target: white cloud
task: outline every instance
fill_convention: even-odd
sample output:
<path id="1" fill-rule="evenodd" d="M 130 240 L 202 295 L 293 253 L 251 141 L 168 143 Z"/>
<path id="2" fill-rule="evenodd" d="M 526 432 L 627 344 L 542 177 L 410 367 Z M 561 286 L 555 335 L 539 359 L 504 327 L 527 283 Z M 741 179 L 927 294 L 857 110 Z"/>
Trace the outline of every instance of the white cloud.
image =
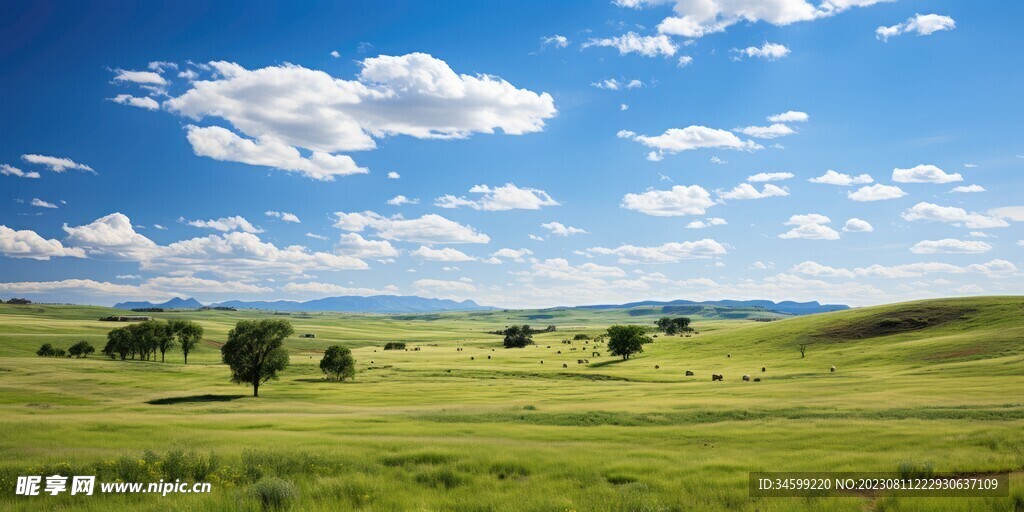
<path id="1" fill-rule="evenodd" d="M 194 227 L 212 229 L 223 232 L 234 231 L 243 231 L 247 233 L 262 233 L 264 230 L 251 224 L 248 220 L 241 216 L 233 216 L 207 220 L 195 220 L 187 221 L 187 224 Z"/>
<path id="2" fill-rule="evenodd" d="M 399 177 L 401 177 L 399 173 L 392 171 L 391 171 L 387 173 L 387 178 L 396 180 L 401 178 Z"/>
<path id="3" fill-rule="evenodd" d="M 693 60 L 691 56 L 684 55 L 679 57 L 677 61 L 677 67 L 686 67 L 692 64 Z"/>
<path id="4" fill-rule="evenodd" d="M 588 253 L 600 255 L 613 255 L 618 257 L 618 261 L 625 264 L 648 263 L 673 263 L 688 259 L 700 259 L 721 256 L 727 254 L 725 246 L 713 239 L 702 239 L 697 241 L 673 242 L 651 247 L 637 246 L 627 244 L 612 248 L 596 247 L 587 249 Z"/>
<path id="5" fill-rule="evenodd" d="M 22 159 L 30 163 L 45 166 L 48 170 L 59 173 L 62 173 L 69 169 L 74 170 L 80 170 L 96 174 L 93 168 L 87 165 L 79 163 L 67 158 L 57 157 L 35 154 L 24 154 Z"/>
<path id="6" fill-rule="evenodd" d="M 329 55 L 334 58 L 340 58 L 341 54 L 336 50 L 332 50 Z"/>
<path id="7" fill-rule="evenodd" d="M 961 224 L 969 228 L 980 229 L 1003 227 L 1010 225 L 997 214 L 989 216 L 973 212 L 968 212 L 962 208 L 941 206 L 932 203 L 920 202 L 901 214 L 903 219 L 909 221 L 924 220 L 942 222 L 957 225 Z"/>
<path id="8" fill-rule="evenodd" d="M 250 165 L 271 167 L 288 171 L 298 172 L 308 177 L 323 181 L 333 181 L 336 176 L 368 173 L 367 169 L 359 167 L 352 158 L 346 155 L 333 155 L 329 153 L 314 151 L 309 158 L 303 157 L 296 148 L 269 137 L 259 140 L 245 139 L 222 127 L 213 126 L 201 128 L 190 124 L 186 129 L 187 137 L 196 155 L 209 157 L 221 161 L 241 162 Z"/>
<path id="9" fill-rule="evenodd" d="M 712 0 L 706 1 L 672 0 L 674 16 L 666 18 L 658 25 L 658 31 L 663 34 L 695 38 L 723 31 L 734 24 L 744 22 L 753 23 L 761 21 L 779 26 L 785 26 L 793 23 L 829 17 L 840 13 L 852 7 L 869 6 L 887 0 L 825 0 L 816 5 L 807 0 L 774 0 L 760 1 L 738 0 Z M 647 4 L 655 4 L 670 3 L 666 0 L 615 0 L 616 4 L 624 6 L 637 7 Z"/>
<path id="10" fill-rule="evenodd" d="M 403 195 L 398 195 L 390 199 L 385 204 L 398 206 L 410 204 L 411 205 L 419 203 L 419 199 L 414 198 L 410 199 Z"/>
<path id="11" fill-rule="evenodd" d="M 876 29 L 875 33 L 877 39 L 887 42 L 889 38 L 903 34 L 914 32 L 921 36 L 926 35 L 930 35 L 938 31 L 943 31 L 952 30 L 956 28 L 955 20 L 949 16 L 933 14 L 915 14 L 915 16 L 908 18 L 905 22 L 890 26 L 881 26 Z"/>
<path id="12" fill-rule="evenodd" d="M 1007 207 L 1001 207 L 988 210 L 988 214 L 1001 219 L 1007 219 L 1019 222 L 1024 221 L 1024 206 L 1011 206 Z"/>
<path id="13" fill-rule="evenodd" d="M 653 216 L 665 217 L 670 216 L 703 215 L 707 209 L 715 204 L 708 191 L 697 185 L 686 186 L 678 185 L 668 190 L 656 190 L 652 189 L 639 194 L 629 193 L 624 196 L 620 207 Z"/>
<path id="14" fill-rule="evenodd" d="M 926 240 L 918 242 L 911 248 L 911 252 L 918 254 L 953 253 L 968 253 L 972 254 L 988 252 L 992 249 L 991 245 L 985 242 L 979 241 L 966 241 L 955 239 L 944 239 L 940 240 Z"/>
<path id="15" fill-rule="evenodd" d="M 321 235 L 308 232 L 304 235 L 307 237 L 320 240 L 324 240 L 325 241 L 330 239 L 326 236 Z"/>
<path id="16" fill-rule="evenodd" d="M 854 272 L 846 269 L 832 267 L 824 265 L 811 261 L 805 261 L 792 267 L 790 272 L 818 277 L 828 277 L 851 278 L 855 277 Z"/>
<path id="17" fill-rule="evenodd" d="M 576 266 L 571 265 L 568 261 L 562 258 L 554 258 L 537 262 L 532 265 L 529 274 L 533 277 L 539 277 L 566 281 L 589 282 L 604 282 L 600 279 L 607 278 L 626 277 L 626 272 L 617 267 L 604 266 L 591 263 L 586 263 Z"/>
<path id="18" fill-rule="evenodd" d="M 961 274 L 970 272 L 983 274 L 989 277 L 1003 277 L 1017 271 L 1017 267 L 1013 263 L 1003 260 L 994 260 L 983 264 L 973 264 L 963 267 L 947 263 L 933 262 L 923 262 L 891 266 L 885 266 L 877 264 L 866 267 L 861 267 L 851 270 L 826 266 L 811 261 L 807 261 L 793 267 L 792 272 L 823 277 L 867 277 L 888 279 L 903 278 L 916 278 L 934 273 Z"/>
<path id="19" fill-rule="evenodd" d="M 38 172 L 25 172 L 20 169 L 7 164 L 0 164 L 0 174 L 8 176 L 13 176 L 22 178 L 37 179 L 41 177 Z"/>
<path id="20" fill-rule="evenodd" d="M 550 236 L 560 236 L 565 237 L 578 234 L 587 234 L 587 232 L 583 229 L 565 225 L 559 222 L 550 222 L 548 223 L 541 224 L 541 227 L 548 230 Z"/>
<path id="21" fill-rule="evenodd" d="M 843 232 L 873 232 L 874 230 L 873 226 L 868 222 L 858 218 L 852 218 L 847 220 L 843 228 Z"/>
<path id="22" fill-rule="evenodd" d="M 584 49 L 590 47 L 615 47 L 621 55 L 636 53 L 648 57 L 655 57 L 659 55 L 671 56 L 676 53 L 677 47 L 670 38 L 664 35 L 650 36 L 641 36 L 633 32 L 629 32 L 623 35 L 610 38 L 591 39 L 582 45 Z"/>
<path id="23" fill-rule="evenodd" d="M 128 217 L 120 213 L 113 213 L 95 220 L 91 224 L 75 227 L 69 227 L 66 223 L 63 228 L 68 235 L 67 240 L 71 245 L 87 248 L 90 253 L 107 254 L 115 256 L 121 259 L 138 260 L 148 259 L 158 251 L 158 246 L 154 242 L 135 231 Z"/>
<path id="24" fill-rule="evenodd" d="M 39 207 L 43 208 L 52 209 L 57 209 L 58 207 L 56 204 L 42 200 L 37 198 L 33 198 L 30 203 L 31 206 Z"/>
<path id="25" fill-rule="evenodd" d="M 809 116 L 807 113 L 799 111 L 788 111 L 783 113 L 772 115 L 767 118 L 768 121 L 774 123 L 801 122 L 805 122 L 809 120 Z"/>
<path id="26" fill-rule="evenodd" d="M 752 46 L 742 49 L 734 48 L 730 51 L 737 54 L 736 60 L 742 57 L 754 58 L 758 58 L 771 61 L 786 57 L 790 53 L 790 49 L 781 44 L 765 42 L 761 47 L 756 47 Z"/>
<path id="27" fill-rule="evenodd" d="M 301 221 L 295 214 L 286 212 L 270 211 L 266 211 L 265 215 L 269 217 L 279 218 L 283 221 L 293 223 L 301 223 Z"/>
<path id="28" fill-rule="evenodd" d="M 339 236 L 338 251 L 339 253 L 359 258 L 392 258 L 396 257 L 401 253 L 391 243 L 385 240 L 367 240 L 357 233 L 346 233 Z"/>
<path id="29" fill-rule="evenodd" d="M 12 258 L 22 258 L 38 260 L 48 260 L 53 257 L 72 257 L 81 258 L 85 257 L 84 249 L 64 246 L 60 241 L 53 239 L 46 239 L 31 230 L 15 230 L 0 224 L 0 253 Z"/>
<path id="30" fill-rule="evenodd" d="M 552 46 L 556 48 L 563 48 L 567 47 L 570 43 L 567 37 L 560 35 L 556 34 L 551 36 L 541 37 L 541 45 L 546 47 L 547 46 Z"/>
<path id="31" fill-rule="evenodd" d="M 120 94 L 108 99 L 119 104 L 132 106 L 150 110 L 157 110 L 161 107 L 157 101 L 150 97 L 135 97 L 129 94 Z"/>
<path id="32" fill-rule="evenodd" d="M 821 176 L 807 180 L 812 183 L 842 186 L 848 186 L 872 183 L 874 180 L 869 174 L 861 174 L 856 176 L 840 173 L 830 169 Z"/>
<path id="33" fill-rule="evenodd" d="M 865 186 L 855 191 L 848 192 L 847 195 L 849 199 L 862 202 L 894 199 L 906 196 L 907 194 L 897 186 L 891 186 L 879 184 Z"/>
<path id="34" fill-rule="evenodd" d="M 155 224 L 152 226 L 156 229 L 161 230 L 166 230 L 169 229 L 159 224 Z"/>
<path id="35" fill-rule="evenodd" d="M 712 217 L 704 220 L 696 220 L 689 223 L 685 226 L 688 229 L 702 229 L 714 226 L 722 225 L 726 225 L 727 223 L 725 219 L 716 217 Z"/>
<path id="36" fill-rule="evenodd" d="M 528 238 L 535 241 L 543 241 L 546 239 L 545 238 L 535 234 L 528 234 Z"/>
<path id="37" fill-rule="evenodd" d="M 500 258 L 507 259 L 518 262 L 525 262 L 524 257 L 535 254 L 527 248 L 520 249 L 502 248 L 492 254 L 492 258 Z"/>
<path id="38" fill-rule="evenodd" d="M 620 107 L 620 111 L 624 111 L 629 109 L 629 107 L 627 104 L 623 103 L 624 104 L 620 104 L 619 109 Z"/>
<path id="39" fill-rule="evenodd" d="M 236 281 L 219 281 L 188 276 L 181 277 L 158 277 L 150 279 L 139 285 L 118 284 L 87 279 L 69 279 L 57 281 L 14 282 L 0 283 L 0 291 L 21 293 L 78 292 L 107 298 L 115 297 L 168 298 L 185 293 L 261 293 L 273 291 L 269 288 Z"/>
<path id="40" fill-rule="evenodd" d="M 413 282 L 411 285 L 421 293 L 433 294 L 436 296 L 461 298 L 461 293 L 469 293 L 477 291 L 477 287 L 472 284 L 461 281 L 456 281 L 432 279 L 420 279 Z"/>
<path id="41" fill-rule="evenodd" d="M 718 195 L 720 199 L 731 200 L 729 199 L 742 200 L 747 200 L 781 196 L 788 196 L 789 192 L 784 188 L 768 183 L 764 185 L 760 192 L 753 186 L 748 183 L 741 183 L 731 190 L 723 192 L 719 191 Z"/>
<path id="42" fill-rule="evenodd" d="M 827 225 L 832 221 L 824 215 L 816 214 L 807 214 L 805 215 L 793 215 L 785 225 L 794 226 L 790 231 L 779 235 L 779 238 L 786 239 L 836 240 L 840 238 L 839 233 Z"/>
<path id="43" fill-rule="evenodd" d="M 398 288 L 390 285 L 381 290 L 370 288 L 353 288 L 330 283 L 314 282 L 307 282 L 303 283 L 288 283 L 279 289 L 285 293 L 305 295 L 327 295 L 362 296 L 383 295 L 396 292 Z"/>
<path id="44" fill-rule="evenodd" d="M 679 152 L 705 148 L 722 148 L 745 151 L 762 150 L 762 146 L 750 140 L 744 141 L 730 131 L 693 125 L 682 129 L 672 128 L 657 136 L 638 135 L 632 131 L 621 130 L 617 133 L 617 137 L 633 140 L 655 150 L 651 152 L 654 158 L 647 158 L 660 160 L 665 154 L 674 154 Z"/>
<path id="45" fill-rule="evenodd" d="M 719 165 L 727 164 L 728 162 L 724 160 L 723 160 L 716 156 L 713 156 L 710 158 L 710 162 Z"/>
<path id="46" fill-rule="evenodd" d="M 940 184 L 963 181 L 962 176 L 958 173 L 948 174 L 936 166 L 922 164 L 908 169 L 894 168 L 892 176 L 892 181 L 900 183 L 931 183 Z"/>
<path id="47" fill-rule="evenodd" d="M 453 262 L 477 261 L 477 258 L 468 255 L 458 250 L 451 248 L 433 249 L 422 245 L 420 248 L 410 253 L 413 256 L 432 261 Z"/>
<path id="48" fill-rule="evenodd" d="M 959 193 L 975 193 L 984 192 L 987 190 L 982 186 L 975 184 L 971 185 L 961 186 L 954 187 L 950 192 Z"/>
<path id="49" fill-rule="evenodd" d="M 544 191 L 531 188 L 520 188 L 510 182 L 502 186 L 492 188 L 486 185 L 477 185 L 471 188 L 469 192 L 473 194 L 481 194 L 480 200 L 469 200 L 464 196 L 458 197 L 451 195 L 446 195 L 435 199 L 435 205 L 442 208 L 457 208 L 461 206 L 467 206 L 477 210 L 490 211 L 503 211 L 516 209 L 537 210 L 544 206 L 556 206 L 560 204 Z"/>
<path id="50" fill-rule="evenodd" d="M 769 126 L 750 126 L 736 129 L 736 131 L 755 138 L 772 139 L 793 134 L 795 131 L 786 124 L 776 123 Z"/>
<path id="51" fill-rule="evenodd" d="M 336 212 L 337 221 L 334 226 L 347 231 L 360 232 L 367 228 L 375 230 L 377 236 L 386 240 L 416 242 L 426 244 L 477 243 L 488 243 L 491 239 L 485 234 L 480 233 L 470 226 L 464 225 L 435 214 L 428 214 L 416 219 L 405 219 L 401 216 L 385 217 L 369 210 L 359 213 Z"/>
<path id="52" fill-rule="evenodd" d="M 591 86 L 601 89 L 612 90 L 619 90 L 621 87 L 621 85 L 617 79 L 612 78 L 608 79 L 601 80 L 597 82 L 591 83 Z"/>
<path id="53" fill-rule="evenodd" d="M 115 73 L 114 81 L 119 82 L 130 82 L 138 84 L 153 85 L 166 85 L 167 81 L 159 73 L 151 71 L 136 71 L 117 69 Z"/>
<path id="54" fill-rule="evenodd" d="M 786 172 L 769 173 L 763 172 L 748 177 L 746 181 L 753 182 L 757 182 L 780 181 L 790 179 L 796 176 L 792 173 Z"/>

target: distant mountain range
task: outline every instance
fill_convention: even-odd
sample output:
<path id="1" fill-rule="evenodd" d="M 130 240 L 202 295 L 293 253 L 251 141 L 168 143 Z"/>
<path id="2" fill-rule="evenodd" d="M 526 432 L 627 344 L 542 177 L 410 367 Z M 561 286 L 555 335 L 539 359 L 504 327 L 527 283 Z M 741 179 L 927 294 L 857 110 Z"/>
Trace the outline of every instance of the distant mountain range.
<path id="1" fill-rule="evenodd" d="M 816 301 L 806 302 L 783 301 L 778 303 L 766 300 L 754 300 L 740 301 L 736 300 L 704 301 L 676 300 L 672 301 L 645 301 L 614 305 L 600 305 L 578 306 L 579 309 L 619 309 L 649 306 L 659 307 L 672 306 L 709 306 L 738 309 L 758 308 L 779 313 L 795 315 L 802 315 L 849 309 L 848 305 L 823 305 Z"/>
<path id="2" fill-rule="evenodd" d="M 453 311 L 488 310 L 496 308 L 481 306 L 471 300 L 457 302 L 452 300 L 405 296 L 379 295 L 377 296 L 346 296 L 330 297 L 302 302 L 281 300 L 277 301 L 246 301 L 234 300 L 211 304 L 212 307 L 232 307 L 238 309 L 255 309 L 281 311 L 326 311 L 380 313 L 411 313 Z M 163 303 L 139 302 L 125 302 L 114 305 L 118 309 L 135 309 L 152 308 L 175 309 L 196 309 L 204 306 L 193 298 L 185 299 L 175 298 Z"/>
<path id="3" fill-rule="evenodd" d="M 117 309 L 126 309 L 124 310 L 157 308 L 170 309 L 195 309 L 200 308 L 204 305 L 193 298 L 184 299 L 176 297 L 163 303 L 154 303 L 147 301 L 126 302 L 115 304 L 113 307 Z"/>

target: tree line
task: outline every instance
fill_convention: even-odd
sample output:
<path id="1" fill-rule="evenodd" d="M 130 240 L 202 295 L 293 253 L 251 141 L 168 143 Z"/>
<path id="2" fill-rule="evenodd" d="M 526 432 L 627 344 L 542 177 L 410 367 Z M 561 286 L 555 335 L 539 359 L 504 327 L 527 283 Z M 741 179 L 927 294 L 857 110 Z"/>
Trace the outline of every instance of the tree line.
<path id="1" fill-rule="evenodd" d="M 101 352 L 111 359 L 154 360 L 159 351 L 161 363 L 165 361 L 166 352 L 180 346 L 186 365 L 190 354 L 202 339 L 204 331 L 202 326 L 195 322 L 184 320 L 172 320 L 168 321 L 148 320 L 108 331 L 106 344 Z"/>

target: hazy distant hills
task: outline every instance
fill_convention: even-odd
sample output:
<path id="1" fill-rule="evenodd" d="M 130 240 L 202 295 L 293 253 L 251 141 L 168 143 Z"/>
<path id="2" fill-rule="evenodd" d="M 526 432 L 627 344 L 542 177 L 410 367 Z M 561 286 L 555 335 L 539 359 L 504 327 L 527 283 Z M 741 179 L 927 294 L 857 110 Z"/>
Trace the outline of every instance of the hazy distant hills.
<path id="1" fill-rule="evenodd" d="M 127 309 L 125 310 L 140 309 L 158 308 L 169 309 L 195 309 L 200 308 L 204 305 L 193 298 L 184 299 L 176 297 L 163 303 L 154 303 L 147 301 L 126 302 L 115 304 L 113 307 L 117 309 Z"/>
<path id="2" fill-rule="evenodd" d="M 720 308 L 741 309 L 757 308 L 779 313 L 794 315 L 802 315 L 849 309 L 848 305 L 823 305 L 816 301 L 806 302 L 783 301 L 778 303 L 766 300 L 751 300 L 741 301 L 735 300 L 703 301 L 675 300 L 673 301 L 645 301 L 614 305 L 601 305 L 579 306 L 580 309 L 618 309 L 650 306 L 666 308 L 666 312 L 670 312 L 672 306 L 711 306 Z"/>

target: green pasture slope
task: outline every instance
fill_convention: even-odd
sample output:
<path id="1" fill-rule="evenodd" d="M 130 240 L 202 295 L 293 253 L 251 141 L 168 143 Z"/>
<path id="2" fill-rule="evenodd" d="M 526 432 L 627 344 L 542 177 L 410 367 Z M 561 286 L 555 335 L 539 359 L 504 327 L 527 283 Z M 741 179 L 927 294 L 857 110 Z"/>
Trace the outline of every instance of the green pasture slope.
<path id="1" fill-rule="evenodd" d="M 581 332 L 594 336 L 613 323 L 648 323 L 657 317 L 620 310 L 499 311 L 429 315 L 291 314 L 297 334 L 314 333 L 315 339 L 290 338 L 291 366 L 255 400 L 250 389 L 231 384 L 217 349 L 236 320 L 268 316 L 260 312 L 167 312 L 155 317 L 195 319 L 206 327 L 204 343 L 185 366 L 178 351 L 168 355 L 168 363 L 37 358 L 33 353 L 42 342 L 65 348 L 83 338 L 101 349 L 106 332 L 119 324 L 96 321 L 113 309 L 69 306 L 0 306 L 0 510 L 261 510 L 254 483 L 275 476 L 293 485 L 292 510 L 727 511 L 1024 510 L 1024 297 L 989 297 L 923 301 L 763 322 L 695 318 L 693 326 L 701 333 L 690 337 L 660 337 L 632 360 L 619 362 L 591 344 L 559 342 Z M 848 498 L 749 498 L 746 487 L 749 470 L 1012 473 L 1010 498 L 894 498 L 867 494 Z M 155 481 L 162 478 L 211 481 L 212 494 L 13 497 L 17 474 L 99 474 L 101 480 Z M 352 348 L 360 369 L 353 383 L 324 382 L 317 367 L 323 348 L 336 343 Z M 536 335 L 533 348 L 505 350 L 492 331 L 522 321 L 537 327 L 557 325 L 557 332 Z M 386 341 L 405 341 L 410 351 L 382 351 Z M 724 374 L 725 382 L 711 382 L 711 373 Z M 797 349 L 802 342 L 808 345 L 805 359 Z M 744 373 L 763 381 L 742 382 Z"/>

